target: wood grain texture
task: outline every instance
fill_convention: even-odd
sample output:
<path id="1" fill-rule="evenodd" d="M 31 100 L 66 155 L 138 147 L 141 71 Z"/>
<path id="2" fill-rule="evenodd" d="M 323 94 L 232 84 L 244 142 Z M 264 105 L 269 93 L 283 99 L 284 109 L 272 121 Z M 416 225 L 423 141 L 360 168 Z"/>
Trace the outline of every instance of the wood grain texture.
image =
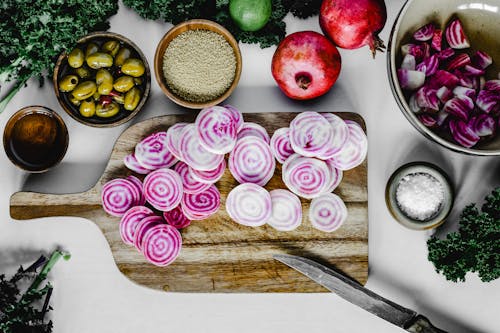
<path id="1" fill-rule="evenodd" d="M 326 292 L 327 290 L 295 271 L 271 258 L 273 254 L 292 254 L 307 257 L 339 269 L 363 284 L 367 281 L 368 271 L 368 227 L 367 162 L 352 170 L 345 172 L 341 185 L 334 191 L 344 199 L 349 215 L 345 224 L 334 233 L 325 233 L 312 228 L 307 218 L 308 209 L 310 200 L 302 200 L 304 216 L 302 225 L 294 231 L 280 232 L 268 226 L 255 228 L 241 226 L 230 219 L 225 210 L 225 200 L 229 191 L 238 184 L 227 170 L 217 185 L 221 193 L 221 209 L 212 217 L 203 221 L 193 221 L 188 228 L 181 230 L 183 245 L 181 254 L 174 263 L 166 267 L 157 267 L 148 263 L 136 249 L 123 243 L 119 233 L 119 218 L 110 216 L 101 209 L 100 194 L 102 185 L 112 179 L 133 174 L 122 164 L 123 157 L 132 152 L 137 142 L 153 132 L 166 129 L 177 122 L 193 122 L 196 115 L 171 115 L 149 119 L 125 130 L 116 142 L 106 169 L 97 184 L 87 192 L 61 195 L 19 192 L 11 196 L 10 211 L 12 218 L 21 220 L 49 216 L 75 216 L 87 218 L 98 225 L 108 242 L 119 270 L 132 281 L 147 287 L 168 291 L 191 292 Z M 287 127 L 296 113 L 257 113 L 243 115 L 246 121 L 260 123 L 271 135 L 277 128 Z M 275 175 L 265 187 L 269 190 L 285 187 L 281 179 L 281 167 L 278 163 Z M 364 122 L 359 115 L 351 113 L 337 113 L 341 118 L 355 120 L 365 128 Z"/>

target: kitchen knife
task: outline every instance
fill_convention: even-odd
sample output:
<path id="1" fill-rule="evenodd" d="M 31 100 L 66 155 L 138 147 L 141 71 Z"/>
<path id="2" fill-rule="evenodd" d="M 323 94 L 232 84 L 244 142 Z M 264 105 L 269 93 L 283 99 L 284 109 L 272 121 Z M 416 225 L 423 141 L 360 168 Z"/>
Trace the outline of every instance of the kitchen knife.
<path id="1" fill-rule="evenodd" d="M 273 255 L 275 259 L 298 271 L 319 284 L 350 302 L 387 321 L 392 323 L 412 333 L 447 333 L 433 326 L 428 319 L 412 310 L 403 307 L 389 300 L 384 298 L 365 288 L 355 281 L 344 275 L 314 261 L 302 257 L 289 255 Z"/>

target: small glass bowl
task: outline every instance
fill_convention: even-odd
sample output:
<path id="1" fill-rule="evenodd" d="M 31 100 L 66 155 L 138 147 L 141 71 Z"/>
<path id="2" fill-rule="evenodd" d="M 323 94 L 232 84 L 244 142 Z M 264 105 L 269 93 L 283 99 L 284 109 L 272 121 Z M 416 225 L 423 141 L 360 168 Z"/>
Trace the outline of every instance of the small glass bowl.
<path id="1" fill-rule="evenodd" d="M 63 158 L 67 150 L 69 142 L 69 136 L 67 128 L 63 120 L 57 113 L 50 109 L 43 106 L 34 105 L 26 107 L 14 113 L 8 121 L 4 129 L 3 139 L 4 147 L 7 156 L 13 164 L 22 169 L 31 173 L 41 173 L 47 171 L 59 163 Z"/>
<path id="2" fill-rule="evenodd" d="M 449 214 L 452 208 L 454 200 L 454 191 L 451 185 L 449 178 L 443 170 L 433 164 L 425 162 L 414 162 L 403 165 L 392 174 L 387 183 L 385 196 L 387 206 L 391 214 L 399 223 L 408 228 L 416 230 L 426 230 L 435 228 L 443 223 Z M 410 217 L 402 211 L 398 204 L 396 197 L 397 188 L 402 179 L 408 175 L 418 173 L 429 174 L 442 184 L 444 195 L 444 199 L 437 213 L 429 219 L 425 220 L 418 220 Z"/>

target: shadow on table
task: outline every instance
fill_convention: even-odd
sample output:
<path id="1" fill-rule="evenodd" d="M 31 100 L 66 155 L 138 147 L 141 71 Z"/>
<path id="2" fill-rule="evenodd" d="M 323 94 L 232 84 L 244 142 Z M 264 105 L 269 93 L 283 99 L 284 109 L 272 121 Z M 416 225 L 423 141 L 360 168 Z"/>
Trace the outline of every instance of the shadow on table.
<path id="1" fill-rule="evenodd" d="M 21 186 L 21 190 L 25 191 L 56 194 L 60 194 L 84 192 L 94 186 L 102 174 L 106 165 L 107 161 L 101 164 L 77 163 L 60 163 L 59 165 L 45 173 L 41 174 L 28 174 L 24 182 Z"/>
<path id="2" fill-rule="evenodd" d="M 243 112 L 251 113 L 268 112 L 292 112 L 315 111 L 321 112 L 330 111 L 341 112 L 339 111 L 358 112 L 355 108 L 355 103 L 350 100 L 351 96 L 346 91 L 347 88 L 340 84 L 334 86 L 331 90 L 324 95 L 310 100 L 306 100 L 298 102 L 289 98 L 276 86 L 244 86 L 238 87 L 228 99 L 222 104 L 229 104 L 233 105 Z"/>
<path id="3" fill-rule="evenodd" d="M 434 300 L 423 299 L 419 291 L 402 284 L 390 275 L 377 271 L 375 279 L 380 282 L 383 281 L 383 284 L 388 286 L 392 289 L 397 291 L 402 294 L 411 296 L 411 298 L 415 301 L 416 305 L 415 311 L 429 319 L 432 323 L 436 327 L 451 333 L 484 333 L 484 332 L 468 325 L 459 318 L 444 312 L 441 308 L 437 308 L 431 304 Z M 375 278 L 372 274 L 370 278 Z M 439 295 L 435 295 L 435 297 L 439 297 Z"/>
<path id="4" fill-rule="evenodd" d="M 34 262 L 42 255 L 49 256 L 50 254 L 42 249 L 26 248 L 6 249 L 2 248 L 0 251 L 0 274 L 6 273 L 9 271 L 7 275 L 13 274 L 19 267 L 21 264 L 25 268 L 32 264 Z"/>

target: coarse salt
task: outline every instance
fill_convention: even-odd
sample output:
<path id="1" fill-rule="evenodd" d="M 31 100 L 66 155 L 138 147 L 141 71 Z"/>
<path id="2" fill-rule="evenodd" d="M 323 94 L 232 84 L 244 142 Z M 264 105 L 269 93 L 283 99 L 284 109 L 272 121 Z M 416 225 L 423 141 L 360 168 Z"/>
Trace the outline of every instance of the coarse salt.
<path id="1" fill-rule="evenodd" d="M 423 221 L 430 219 L 438 212 L 442 205 L 444 200 L 444 192 L 442 184 L 434 177 L 427 173 L 415 173 L 407 175 L 400 180 L 396 190 L 396 200 L 400 209 L 409 217 L 416 220 Z"/>

